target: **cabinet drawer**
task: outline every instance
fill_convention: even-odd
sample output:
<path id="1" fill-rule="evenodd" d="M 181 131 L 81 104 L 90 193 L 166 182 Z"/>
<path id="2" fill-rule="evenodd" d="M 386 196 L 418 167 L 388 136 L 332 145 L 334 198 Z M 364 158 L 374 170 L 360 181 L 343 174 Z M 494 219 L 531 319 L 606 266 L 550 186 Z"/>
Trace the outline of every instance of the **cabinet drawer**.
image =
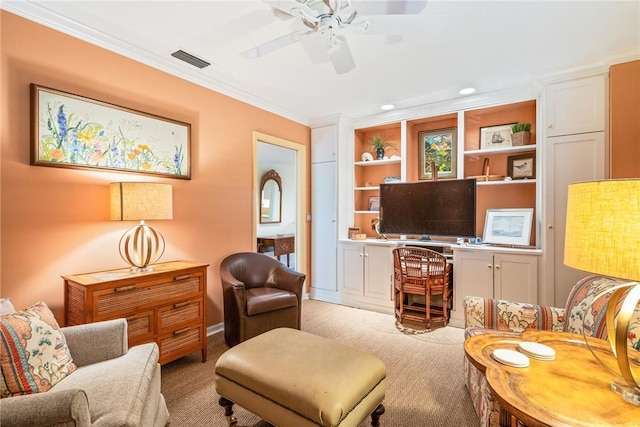
<path id="1" fill-rule="evenodd" d="M 138 307 L 155 304 L 173 298 L 192 295 L 195 293 L 201 293 L 202 287 L 201 276 L 189 276 L 182 278 L 179 276 L 172 281 L 157 284 L 141 283 L 120 286 L 100 291 L 94 293 L 94 313 L 98 318 L 109 317 L 122 312 L 132 311 Z"/>
<path id="2" fill-rule="evenodd" d="M 175 331 L 170 334 L 163 335 L 158 338 L 159 354 L 160 352 L 159 363 L 162 364 L 203 348 L 205 337 L 202 324 L 197 324 L 190 327 L 186 327 Z"/>
<path id="3" fill-rule="evenodd" d="M 159 308 L 157 314 L 157 324 L 161 335 L 165 330 L 176 329 L 181 325 L 192 323 L 202 318 L 203 314 L 203 303 L 201 298 L 180 302 Z"/>
<path id="4" fill-rule="evenodd" d="M 154 328 L 154 313 L 153 309 L 148 311 L 138 312 L 128 316 L 126 316 L 128 337 L 130 344 L 135 343 L 149 342 L 152 341 L 155 333 Z"/>

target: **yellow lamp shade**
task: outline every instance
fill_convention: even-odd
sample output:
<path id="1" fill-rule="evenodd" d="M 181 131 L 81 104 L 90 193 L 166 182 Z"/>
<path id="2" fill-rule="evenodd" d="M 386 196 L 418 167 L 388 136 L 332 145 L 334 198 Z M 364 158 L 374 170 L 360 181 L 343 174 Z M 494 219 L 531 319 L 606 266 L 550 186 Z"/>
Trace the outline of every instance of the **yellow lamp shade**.
<path id="1" fill-rule="evenodd" d="M 567 217 L 565 242 L 564 263 L 573 268 L 597 274 L 636 281 L 640 281 L 640 179 L 629 179 L 627 180 L 611 180 L 575 183 L 570 185 L 568 189 Z"/>
<path id="2" fill-rule="evenodd" d="M 168 220 L 172 219 L 172 187 L 170 184 L 139 182 L 121 182 L 110 184 L 110 195 L 111 219 L 120 221 L 133 220 Z"/>

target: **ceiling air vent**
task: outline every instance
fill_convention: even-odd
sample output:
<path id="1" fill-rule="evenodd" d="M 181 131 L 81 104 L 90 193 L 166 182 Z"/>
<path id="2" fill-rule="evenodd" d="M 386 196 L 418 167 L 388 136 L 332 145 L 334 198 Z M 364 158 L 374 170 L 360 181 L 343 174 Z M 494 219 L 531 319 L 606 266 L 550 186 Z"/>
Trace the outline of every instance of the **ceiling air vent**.
<path id="1" fill-rule="evenodd" d="M 174 57 L 190 64 L 196 67 L 201 69 L 211 65 L 211 63 L 197 57 L 182 50 L 177 50 L 170 55 Z"/>

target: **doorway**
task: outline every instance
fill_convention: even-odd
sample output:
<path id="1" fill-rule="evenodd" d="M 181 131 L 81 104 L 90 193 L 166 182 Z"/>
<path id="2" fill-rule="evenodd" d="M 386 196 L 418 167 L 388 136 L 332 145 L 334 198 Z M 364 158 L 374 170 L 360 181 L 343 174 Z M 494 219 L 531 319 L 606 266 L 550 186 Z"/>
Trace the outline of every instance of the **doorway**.
<path id="1" fill-rule="evenodd" d="M 306 199 L 305 185 L 306 169 L 306 147 L 301 144 L 257 132 L 253 133 L 254 144 L 253 181 L 254 186 L 253 213 L 253 242 L 258 242 L 258 237 L 293 234 L 295 248 L 294 253 L 290 255 L 291 268 L 306 275 L 306 242 L 305 227 L 306 219 L 305 215 Z M 282 177 L 282 214 L 280 223 L 260 224 L 261 204 L 260 184 L 263 174 L 273 169 Z"/>

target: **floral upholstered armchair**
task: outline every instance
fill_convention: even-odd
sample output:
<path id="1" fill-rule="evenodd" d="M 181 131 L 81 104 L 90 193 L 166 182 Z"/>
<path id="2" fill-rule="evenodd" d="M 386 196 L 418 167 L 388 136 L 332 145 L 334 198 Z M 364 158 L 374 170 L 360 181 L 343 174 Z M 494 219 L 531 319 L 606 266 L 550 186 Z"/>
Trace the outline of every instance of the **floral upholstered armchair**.
<path id="1" fill-rule="evenodd" d="M 537 330 L 560 331 L 582 334 L 584 329 L 586 335 L 606 340 L 607 333 L 604 315 L 608 304 L 604 301 L 589 308 L 595 296 L 606 289 L 623 282 L 619 280 L 601 276 L 593 275 L 580 280 L 571 291 L 564 308 L 559 308 L 547 306 L 469 296 L 465 297 L 464 303 L 465 323 L 465 338 L 489 332 L 501 331 L 505 334 L 519 335 L 526 330 Z M 501 407 L 493 396 L 483 372 L 479 371 L 465 356 L 464 369 L 467 388 L 482 426 L 500 426 Z M 628 344 L 640 352 L 640 306 L 635 310 L 630 326 Z"/>

